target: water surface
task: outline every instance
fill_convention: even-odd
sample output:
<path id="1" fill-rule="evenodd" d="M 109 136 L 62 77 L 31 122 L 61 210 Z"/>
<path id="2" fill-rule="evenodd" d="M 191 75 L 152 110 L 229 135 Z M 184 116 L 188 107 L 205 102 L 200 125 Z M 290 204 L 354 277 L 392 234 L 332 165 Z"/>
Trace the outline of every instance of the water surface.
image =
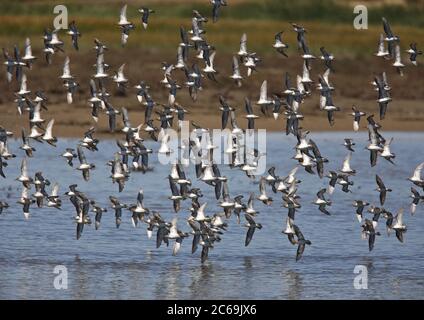
<path id="1" fill-rule="evenodd" d="M 332 197 L 331 216 L 325 216 L 311 203 L 319 189 L 326 186 L 328 181 L 299 170 L 298 176 L 302 181 L 298 190 L 303 208 L 296 214 L 296 223 L 313 245 L 306 248 L 303 259 L 295 262 L 296 249 L 281 232 L 287 214 L 279 195 L 274 195 L 275 201 L 269 208 L 257 201 L 255 207 L 261 212 L 256 220 L 265 226 L 256 232 L 250 246 L 244 247 L 245 228 L 231 219 L 228 230 L 210 254 L 209 261 L 202 266 L 200 262 L 200 250 L 191 256 L 191 239 L 186 239 L 177 257 L 171 255 L 172 246 L 155 249 L 155 239 L 148 239 L 144 225 L 140 228 L 132 228 L 129 211 L 125 211 L 122 226 L 116 230 L 111 209 L 103 215 L 101 228 L 96 232 L 93 226 L 86 226 L 81 240 L 75 240 L 74 207 L 63 196 L 63 210 L 32 208 L 30 221 L 24 221 L 21 206 L 15 203 L 20 195 L 20 185 L 14 180 L 18 175 L 22 152 L 18 150 L 19 142 L 10 142 L 10 148 L 19 156 L 5 170 L 8 179 L 0 179 L 0 199 L 5 200 L 12 206 L 0 216 L 0 299 L 265 299 L 424 299 L 424 205 L 420 206 L 414 216 L 409 215 L 409 194 L 410 184 L 406 179 L 424 158 L 422 133 L 385 133 L 385 137 L 395 137 L 391 150 L 397 154 L 396 167 L 380 158 L 376 168 L 370 168 L 365 133 L 355 134 L 356 148 L 351 165 L 359 172 L 353 179 L 352 194 L 346 194 L 337 189 Z M 88 183 L 83 181 L 80 173 L 66 165 L 58 155 L 67 147 L 75 147 L 76 140 L 60 139 L 57 148 L 33 143 L 37 150 L 34 158 L 29 160 L 30 175 L 41 169 L 47 178 L 60 184 L 62 195 L 70 183 L 77 183 L 80 190 L 109 208 L 108 195 L 115 195 L 125 203 L 134 203 L 139 187 L 145 190 L 145 206 L 159 211 L 168 221 L 174 216 L 167 179 L 169 168 L 159 165 L 155 156 L 150 160 L 155 169 L 147 174 L 133 173 L 121 194 L 109 178 L 110 170 L 105 164 L 116 149 L 116 142 L 104 140 L 99 145 L 100 152 L 93 153 L 86 151 L 87 158 L 95 163 L 97 167 Z M 368 253 L 368 243 L 360 238 L 360 227 L 351 204 L 354 199 L 362 199 L 377 204 L 378 194 L 375 190 L 375 173 L 382 176 L 387 186 L 394 190 L 388 197 L 385 207 L 394 213 L 402 206 L 406 209 L 405 219 L 408 228 L 403 245 L 394 236 L 388 237 L 384 229 L 384 218 L 380 220 L 379 228 L 383 235 L 377 238 L 374 250 Z M 292 159 L 295 140 L 280 133 L 271 133 L 267 140 L 267 167 L 275 166 L 277 175 L 285 176 L 296 164 Z M 353 133 L 317 133 L 311 135 L 320 148 L 323 155 L 331 159 L 325 170 L 339 169 L 347 152 L 341 144 Z M 231 195 L 243 194 L 247 198 L 250 191 L 258 191 L 258 185 L 247 179 L 243 172 L 222 167 L 220 172 L 230 178 L 229 186 Z M 193 166 L 187 172 L 194 185 L 202 188 L 209 216 L 220 211 L 210 187 L 195 178 Z M 69 281 L 67 290 L 56 290 L 53 285 L 55 275 L 52 271 L 57 264 L 67 266 Z M 368 290 L 358 290 L 353 287 L 355 265 L 365 265 L 368 269 Z M 188 200 L 178 214 L 180 228 L 190 231 L 184 220 L 188 215 Z"/>

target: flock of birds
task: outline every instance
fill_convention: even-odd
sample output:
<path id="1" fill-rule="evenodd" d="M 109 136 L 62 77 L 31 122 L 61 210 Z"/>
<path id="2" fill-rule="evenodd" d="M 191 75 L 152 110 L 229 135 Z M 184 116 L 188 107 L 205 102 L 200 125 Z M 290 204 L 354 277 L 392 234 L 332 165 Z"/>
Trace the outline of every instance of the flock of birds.
<path id="1" fill-rule="evenodd" d="M 279 94 L 267 95 L 267 81 L 262 82 L 259 98 L 256 104 L 264 117 L 271 113 L 276 121 L 282 114 L 286 120 L 286 134 L 297 137 L 294 159 L 298 164 L 285 176 L 278 176 L 275 167 L 269 168 L 267 175 L 259 177 L 259 195 L 250 192 L 246 203 L 243 195 L 231 196 L 228 184 L 229 178 L 221 175 L 218 164 L 213 161 L 214 144 L 211 135 L 211 129 L 192 122 L 191 139 L 183 141 L 179 148 L 182 154 L 177 163 L 172 164 L 168 179 L 174 213 L 179 212 L 183 201 L 191 201 L 187 223 L 191 231 L 183 231 L 177 224 L 177 215 L 170 221 L 166 221 L 158 211 L 145 206 L 143 189 L 139 190 L 134 204 L 123 203 L 115 196 L 109 197 L 111 207 L 115 213 L 116 227 L 120 226 L 125 210 L 129 210 L 134 227 L 146 224 L 149 239 L 156 231 L 156 246 L 173 243 L 173 255 L 177 254 L 184 238 L 192 237 L 192 253 L 202 246 L 201 261 L 206 261 L 210 251 L 228 229 L 228 221 L 234 215 L 239 223 L 244 217 L 247 230 L 245 241 L 247 247 L 252 240 L 256 229 L 262 229 L 262 224 L 257 221 L 259 212 L 255 207 L 255 199 L 270 207 L 275 200 L 266 193 L 269 187 L 275 195 L 279 194 L 288 213 L 283 233 L 293 245 L 297 245 L 296 261 L 301 258 L 306 246 L 311 244 L 295 223 L 295 214 L 302 207 L 297 192 L 301 181 L 295 176 L 300 167 L 308 173 L 329 178 L 328 187 L 320 190 L 314 203 L 323 214 L 330 215 L 328 207 L 333 203 L 329 197 L 339 185 L 343 192 L 349 193 L 356 173 L 350 164 L 355 144 L 353 139 L 344 139 L 347 155 L 339 171 L 326 172 L 324 167 L 328 160 L 321 153 L 317 145 L 301 127 L 302 115 L 300 108 L 315 87 L 310 74 L 315 57 L 308 47 L 306 37 L 307 29 L 292 22 L 293 29 L 297 34 L 297 44 L 303 63 L 302 75 L 297 75 L 295 87 L 291 83 L 289 75 L 285 75 L 285 89 Z M 163 63 L 164 78 L 160 82 L 169 93 L 168 101 L 164 104 L 154 101 L 144 80 L 135 86 L 137 101 L 144 106 L 145 118 L 143 123 L 135 128 L 131 124 L 127 109 L 118 110 L 112 105 L 106 82 L 110 79 L 123 91 L 127 90 L 129 81 L 124 74 L 124 63 L 112 77 L 106 72 L 110 67 L 105 61 L 106 45 L 95 38 L 96 63 L 95 71 L 89 84 L 91 115 L 95 123 L 103 112 L 108 117 L 110 132 L 117 131 L 117 119 L 122 116 L 121 140 L 117 140 L 117 151 L 108 163 L 111 168 L 110 180 L 118 185 L 118 191 L 122 192 L 131 174 L 137 171 L 149 174 L 149 156 L 154 152 L 161 154 L 171 154 L 169 130 L 174 127 L 174 114 L 178 120 L 176 127 L 180 130 L 188 111 L 176 101 L 177 92 L 183 87 L 174 79 L 173 72 L 182 71 L 186 77 L 185 85 L 194 102 L 203 89 L 203 77 L 215 81 L 217 72 L 214 67 L 215 47 L 206 41 L 204 26 L 209 20 L 194 9 L 191 30 L 180 28 L 181 42 L 178 47 L 176 64 Z M 15 92 L 18 115 L 23 116 L 27 111 L 29 118 L 29 135 L 24 127 L 21 132 L 22 142 L 20 149 L 26 153 L 21 162 L 21 174 L 16 180 L 22 184 L 22 193 L 18 203 L 22 206 L 25 219 L 29 219 L 31 206 L 61 209 L 62 201 L 57 183 L 53 183 L 41 172 L 36 172 L 34 178 L 28 173 L 29 159 L 38 155 L 32 142 L 47 143 L 55 147 L 58 140 L 53 134 L 54 118 L 46 122 L 41 113 L 47 110 L 48 98 L 42 91 L 35 91 L 35 98 L 28 88 L 25 70 L 30 70 L 37 58 L 32 53 L 30 39 L 25 42 L 25 55 L 21 56 L 17 45 L 12 56 L 3 48 L 8 82 L 16 78 L 20 90 Z M 244 134 L 251 134 L 257 118 L 251 100 L 245 99 L 247 129 L 243 130 L 237 124 L 236 109 L 229 104 L 223 95 L 219 99 L 223 130 L 231 125 L 223 152 L 228 156 L 230 168 L 242 171 L 251 179 L 255 179 L 254 173 L 262 154 L 255 148 L 248 149 Z M 369 251 L 373 249 L 376 236 L 381 235 L 377 227 L 380 216 L 385 217 L 387 233 L 394 232 L 401 243 L 407 228 L 403 220 L 403 208 L 394 215 L 384 207 L 386 197 L 392 190 L 386 186 L 381 177 L 377 175 L 376 180 L 379 202 L 378 207 L 363 200 L 355 200 L 356 214 L 362 228 L 362 236 L 369 241 Z M 374 115 L 367 115 L 354 106 L 352 112 L 354 132 L 359 130 L 361 118 L 366 116 L 369 139 L 370 166 L 376 166 L 380 157 L 394 164 L 395 157 L 390 148 L 393 139 L 385 139 L 381 133 L 382 126 L 374 119 Z M 107 210 L 79 189 L 77 184 L 72 184 L 65 194 L 75 208 L 76 238 L 80 239 L 85 225 L 92 223 L 90 212 L 95 213 L 94 222 L 96 231 L 100 226 L 102 216 Z M 96 126 L 87 130 L 75 148 L 67 147 L 62 156 L 68 165 L 80 171 L 84 180 L 88 182 L 95 165 L 86 160 L 85 152 L 98 152 L 98 140 L 95 136 Z M 327 114 L 330 125 L 334 125 L 334 114 L 341 109 L 333 103 L 332 93 L 335 89 L 329 79 L 333 66 L 334 56 L 321 46 L 321 57 L 326 71 L 318 77 L 317 89 L 320 95 L 320 109 Z M 239 51 L 233 56 L 231 78 L 239 88 L 246 77 L 251 77 L 261 60 L 257 54 L 247 50 L 247 34 L 242 34 Z M 383 18 L 384 33 L 380 37 L 377 56 L 389 61 L 402 74 L 405 66 L 401 61 L 400 38 L 392 32 L 387 20 Z M 214 193 L 222 212 L 208 216 L 202 192 L 185 173 L 190 161 L 194 161 L 196 178 Z M 377 92 L 380 120 L 386 116 L 391 88 L 384 72 L 372 82 Z M 64 50 L 64 42 L 59 37 L 60 30 L 45 30 L 43 51 L 47 64 L 51 63 L 53 55 Z M 0 175 L 5 178 L 8 164 L 17 156 L 8 149 L 8 138 L 15 134 L 0 125 Z M 424 181 L 422 174 L 424 162 L 417 166 L 409 180 L 413 183 L 411 214 L 424 199 L 419 190 L 424 190 Z M 67 91 L 67 103 L 73 103 L 73 95 L 79 85 L 70 69 L 70 58 L 66 57 L 61 78 Z M 121 9 L 118 25 L 121 30 L 121 44 L 125 46 L 135 25 L 127 19 L 127 5 Z M 278 32 L 272 47 L 283 56 L 287 56 L 288 44 L 284 43 L 283 32 Z M 81 34 L 73 20 L 67 32 L 75 50 L 79 50 L 78 41 Z M 407 50 L 411 64 L 417 65 L 417 57 L 422 54 L 413 42 Z M 147 29 L 150 15 L 156 12 L 149 8 L 140 8 L 142 26 Z M 213 22 L 218 21 L 220 7 L 227 5 L 225 1 L 213 0 Z M 192 49 L 205 65 L 202 70 L 196 62 L 189 67 L 189 53 Z M 154 151 L 143 144 L 146 137 L 158 142 L 158 149 Z M 0 203 L 0 213 L 8 210 L 9 204 L 3 199 Z M 366 206 L 373 219 L 363 216 Z M 159 127 L 154 126 L 154 114 L 158 115 Z M 246 67 L 246 76 L 242 75 L 241 66 Z M 80 163 L 74 166 L 75 158 Z"/>

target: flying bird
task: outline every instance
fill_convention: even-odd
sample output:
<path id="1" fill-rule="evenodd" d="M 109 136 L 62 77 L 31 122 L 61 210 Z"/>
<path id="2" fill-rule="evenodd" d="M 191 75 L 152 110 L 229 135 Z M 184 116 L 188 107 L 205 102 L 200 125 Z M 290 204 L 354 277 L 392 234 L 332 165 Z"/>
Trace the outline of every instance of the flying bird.
<path id="1" fill-rule="evenodd" d="M 86 158 L 81 146 L 79 146 L 78 145 L 77 150 L 78 157 L 80 164 L 76 169 L 82 171 L 83 177 L 85 181 L 88 181 L 90 176 L 90 170 L 91 170 L 95 168 L 95 165 L 87 162 Z"/>
<path id="2" fill-rule="evenodd" d="M 227 6 L 227 4 L 226 0 L 211 0 L 211 3 L 213 7 L 212 10 L 212 15 L 213 21 L 214 23 L 218 21 L 220 10 L 221 7 L 223 6 Z"/>
<path id="3" fill-rule="evenodd" d="M 141 19 L 142 23 L 144 29 L 147 29 L 148 24 L 148 20 L 150 16 L 151 13 L 155 13 L 155 10 L 150 9 L 145 7 L 140 8 L 142 9 L 138 9 L 138 10 L 142 15 Z"/>
<path id="4" fill-rule="evenodd" d="M 296 261 L 298 261 L 302 258 L 306 245 L 310 245 L 313 243 L 309 240 L 305 239 L 301 231 L 297 225 L 293 225 L 293 229 L 294 229 L 297 240 L 298 247 L 296 255 Z"/>
<path id="5" fill-rule="evenodd" d="M 281 31 L 277 33 L 274 38 L 275 41 L 273 45 L 273 48 L 275 48 L 277 52 L 281 54 L 286 57 L 288 57 L 287 52 L 286 54 L 285 49 L 289 48 L 288 44 L 284 43 L 282 37 L 284 31 Z"/>
<path id="6" fill-rule="evenodd" d="M 72 44 L 75 49 L 75 50 L 79 51 L 78 38 L 81 37 L 81 34 L 77 28 L 75 21 L 72 21 L 69 25 L 69 26 L 67 34 L 71 36 Z"/>
<path id="7" fill-rule="evenodd" d="M 387 191 L 388 192 L 392 192 L 392 189 L 386 187 L 384 183 L 381 178 L 377 175 L 376 176 L 376 181 L 378 188 L 376 189 L 380 194 L 379 199 L 380 197 L 380 204 L 383 205 L 384 205 L 386 198 Z"/>
<path id="8" fill-rule="evenodd" d="M 250 243 L 252 239 L 256 229 L 262 229 L 262 225 L 260 223 L 256 223 L 256 222 L 250 214 L 246 213 L 245 216 L 247 222 L 245 225 L 248 229 L 245 240 L 245 246 L 248 246 Z"/>
<path id="9" fill-rule="evenodd" d="M 324 194 L 328 191 L 327 190 L 326 188 L 322 188 L 317 194 L 317 198 L 314 202 L 314 204 L 319 206 L 319 210 L 323 213 L 327 215 L 331 215 L 330 212 L 327 211 L 326 206 L 331 206 L 332 202 L 331 201 L 326 199 Z"/>
<path id="10" fill-rule="evenodd" d="M 416 66 L 418 65 L 417 58 L 419 56 L 423 54 L 423 51 L 417 49 L 417 43 L 412 43 L 411 42 L 410 47 L 406 52 L 410 54 L 409 58 L 412 64 Z"/>

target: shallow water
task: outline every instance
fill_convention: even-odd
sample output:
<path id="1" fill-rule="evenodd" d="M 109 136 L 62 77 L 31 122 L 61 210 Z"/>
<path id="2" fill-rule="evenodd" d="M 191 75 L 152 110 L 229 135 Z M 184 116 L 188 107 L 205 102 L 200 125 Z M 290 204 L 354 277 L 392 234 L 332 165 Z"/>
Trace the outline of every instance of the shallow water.
<path id="1" fill-rule="evenodd" d="M 181 250 L 176 257 L 171 256 L 172 246 L 155 249 L 155 239 L 148 239 L 144 227 L 132 228 L 129 211 L 125 211 L 122 226 L 116 230 L 112 209 L 103 215 L 101 227 L 96 232 L 93 226 L 85 226 L 81 240 L 75 240 L 74 207 L 63 196 L 63 210 L 31 208 L 31 218 L 25 222 L 20 205 L 15 204 L 20 194 L 20 185 L 15 181 L 23 152 L 18 150 L 19 142 L 10 142 L 10 149 L 18 155 L 5 170 L 8 179 L 0 179 L 0 199 L 5 200 L 12 206 L 0 216 L 0 299 L 11 299 L 246 299 L 424 299 L 424 203 L 419 206 L 414 217 L 409 214 L 409 194 L 410 184 L 406 179 L 417 165 L 424 160 L 424 133 L 383 133 L 386 138 L 395 137 L 391 150 L 397 154 L 396 167 L 381 158 L 376 168 L 370 168 L 365 133 L 351 133 L 317 133 L 310 135 L 320 148 L 322 154 L 331 160 L 325 169 L 339 169 L 347 152 L 342 145 L 344 137 L 354 136 L 357 146 L 350 165 L 359 172 L 353 179 L 352 194 L 345 194 L 338 188 L 332 196 L 331 216 L 325 216 L 311 203 L 319 189 L 327 185 L 328 180 L 309 175 L 301 169 L 297 176 L 303 181 L 299 186 L 302 208 L 296 215 L 296 223 L 313 245 L 307 247 L 301 260 L 295 261 L 296 249 L 281 232 L 287 214 L 279 195 L 273 195 L 275 201 L 270 208 L 256 201 L 255 206 L 260 212 L 256 220 L 264 225 L 263 230 L 257 230 L 250 245 L 244 248 L 245 228 L 237 224 L 234 217 L 230 220 L 228 230 L 210 253 L 208 263 L 200 264 L 200 250 L 191 256 L 191 239 L 185 239 Z M 151 164 L 156 168 L 146 174 L 133 172 L 121 195 L 108 177 L 111 173 L 105 164 L 116 149 L 115 142 L 104 140 L 99 145 L 100 153 L 85 152 L 89 161 L 94 161 L 97 167 L 88 183 L 83 181 L 80 173 L 70 167 L 58 156 L 65 148 L 74 146 L 77 141 L 61 139 L 57 148 L 33 143 L 37 150 L 34 158 L 29 160 L 30 175 L 41 169 L 47 179 L 60 183 L 62 195 L 70 183 L 78 183 L 79 189 L 109 208 L 108 195 L 115 195 L 125 203 L 134 203 L 139 187 L 145 189 L 145 206 L 159 211 L 168 221 L 174 216 L 167 179 L 169 168 L 158 164 L 156 155 L 151 157 Z M 394 189 L 388 196 L 385 207 L 394 214 L 400 207 L 406 208 L 405 221 L 408 227 L 403 245 L 393 236 L 387 237 L 384 228 L 385 221 L 382 217 L 378 226 L 383 235 L 378 237 L 373 251 L 368 253 L 368 243 L 360 238 L 360 227 L 351 204 L 354 199 L 363 199 L 376 204 L 378 200 L 375 183 L 376 172 L 382 177 L 386 185 Z M 296 164 L 292 158 L 295 139 L 275 132 L 267 136 L 267 167 L 275 166 L 277 175 L 285 176 Z M 258 185 L 248 180 L 241 171 L 221 168 L 221 173 L 230 177 L 230 195 L 244 194 L 246 199 L 250 191 L 258 192 Z M 200 181 L 195 181 L 194 166 L 186 171 L 195 186 L 201 187 L 208 205 L 205 211 L 210 215 L 219 211 L 211 188 Z M 355 265 L 365 265 L 368 269 L 368 290 L 358 290 L 353 287 Z M 55 290 L 53 283 L 56 275 L 53 271 L 56 265 L 65 265 L 68 271 L 68 290 Z M 184 220 L 188 215 L 189 201 L 185 201 L 178 215 L 180 228 L 190 231 Z"/>

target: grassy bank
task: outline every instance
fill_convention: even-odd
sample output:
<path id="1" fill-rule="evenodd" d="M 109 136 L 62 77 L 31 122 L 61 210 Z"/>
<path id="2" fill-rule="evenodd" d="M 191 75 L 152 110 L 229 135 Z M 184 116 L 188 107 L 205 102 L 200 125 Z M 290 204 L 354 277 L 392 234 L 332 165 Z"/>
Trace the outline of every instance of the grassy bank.
<path id="1" fill-rule="evenodd" d="M 289 23 L 295 21 L 304 24 L 308 30 L 308 42 L 315 53 L 322 45 L 340 57 L 358 58 L 372 54 L 375 49 L 378 36 L 382 31 L 381 23 L 371 24 L 368 30 L 355 30 L 352 25 L 352 10 L 342 6 L 322 6 L 327 9 L 315 13 L 303 0 L 296 4 L 295 10 L 277 2 L 268 0 L 261 4 L 235 4 L 223 9 L 223 18 L 218 24 L 208 23 L 206 36 L 209 42 L 214 44 L 220 52 L 235 52 L 242 33 L 247 32 L 249 50 L 263 54 L 270 51 L 274 34 L 281 30 L 286 30 L 285 39 L 291 46 L 288 53 L 297 54 L 295 35 Z M 158 11 L 156 15 L 152 15 L 147 32 L 141 29 L 134 4 L 128 11 L 132 15 L 131 20 L 137 24 L 137 29 L 132 32 L 127 46 L 128 50 L 140 48 L 155 48 L 167 50 L 172 56 L 180 40 L 178 29 L 179 25 L 190 29 L 192 8 L 203 7 L 199 4 L 175 4 L 173 12 L 161 2 L 153 6 Z M 10 48 L 17 44 L 22 47 L 25 37 L 31 37 L 34 49 L 42 46 L 41 38 L 44 28 L 51 26 L 54 16 L 52 12 L 53 5 L 41 1 L 25 5 L 21 3 L 0 3 L 0 46 Z M 116 24 L 120 5 L 111 3 L 91 5 L 79 3 L 74 0 L 68 6 L 70 21 L 75 18 L 83 35 L 81 39 L 81 51 L 91 50 L 94 37 L 98 37 L 110 47 L 120 48 L 120 30 Z M 408 23 L 397 25 L 390 19 L 396 33 L 400 35 L 404 46 L 424 38 L 424 29 L 413 25 L 419 21 L 410 18 Z M 376 23 L 383 16 L 384 8 L 376 9 L 380 14 L 374 13 Z M 206 5 L 202 12 L 210 15 L 210 7 Z M 68 36 L 63 35 L 64 40 L 69 42 Z M 331 14 L 335 9 L 339 15 Z M 332 19 L 339 19 L 337 24 Z M 282 14 L 282 19 L 276 16 Z M 274 10 L 268 9 L 277 6 Z M 409 7 L 402 10 L 411 10 Z M 280 5 L 282 9 L 277 10 Z"/>
<path id="2" fill-rule="evenodd" d="M 138 17 L 136 9 L 142 5 L 151 6 L 163 17 L 170 17 L 189 18 L 194 8 L 206 15 L 210 15 L 211 7 L 208 1 L 177 1 L 167 0 L 163 1 L 149 0 L 140 2 L 136 1 L 105 1 L 95 0 L 90 2 L 77 0 L 63 1 L 41 0 L 37 1 L 0 1 L 0 15 L 10 15 L 15 16 L 22 15 L 51 16 L 55 4 L 65 4 L 71 16 L 101 18 L 116 17 L 123 2 L 128 4 L 128 13 L 130 17 Z M 222 8 L 221 13 L 222 19 L 254 20 L 278 20 L 321 21 L 346 24 L 351 24 L 353 17 L 352 5 L 345 1 L 323 0 L 303 0 L 291 1 L 271 0 L 255 1 L 251 0 L 239 1 L 232 0 L 228 7 Z M 386 17 L 394 24 L 400 24 L 407 26 L 424 27 L 424 3 L 420 1 L 407 1 L 407 5 L 368 5 L 369 11 L 369 24 L 380 24 L 382 15 Z"/>

